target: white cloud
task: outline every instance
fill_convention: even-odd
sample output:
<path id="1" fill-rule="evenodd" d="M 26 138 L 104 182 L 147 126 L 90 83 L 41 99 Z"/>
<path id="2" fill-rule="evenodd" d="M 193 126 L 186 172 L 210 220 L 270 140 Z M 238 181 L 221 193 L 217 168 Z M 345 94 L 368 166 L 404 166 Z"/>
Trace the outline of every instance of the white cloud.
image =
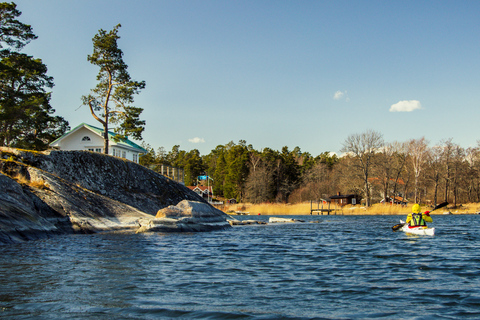
<path id="1" fill-rule="evenodd" d="M 203 138 L 195 137 L 196 138 L 188 139 L 189 142 L 194 143 L 205 143 L 205 140 Z"/>
<path id="2" fill-rule="evenodd" d="M 391 112 L 411 112 L 415 110 L 420 109 L 422 108 L 420 102 L 416 100 L 404 100 L 392 105 L 389 110 Z"/>
<path id="3" fill-rule="evenodd" d="M 333 98 L 335 100 L 344 100 L 349 103 L 350 99 L 347 94 L 347 92 L 346 90 L 342 92 L 342 91 L 339 90 L 335 92 Z"/>
<path id="4" fill-rule="evenodd" d="M 345 92 L 340 91 L 336 91 L 333 97 L 334 100 L 338 100 L 342 99 L 342 97 L 346 94 L 346 90 Z"/>

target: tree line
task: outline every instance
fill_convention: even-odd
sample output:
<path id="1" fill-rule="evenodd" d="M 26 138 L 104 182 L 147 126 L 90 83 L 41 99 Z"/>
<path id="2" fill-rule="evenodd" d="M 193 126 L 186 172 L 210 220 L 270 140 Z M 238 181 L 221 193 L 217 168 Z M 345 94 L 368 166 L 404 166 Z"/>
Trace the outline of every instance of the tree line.
<path id="1" fill-rule="evenodd" d="M 207 155 L 202 156 L 197 149 L 189 151 L 181 150 L 178 144 L 168 152 L 162 147 L 156 151 L 148 145 L 143 145 L 149 152 L 140 158 L 140 164 L 147 165 L 161 163 L 184 168 L 186 185 L 197 185 L 197 176 L 206 175 L 212 178 L 210 184 L 213 188 L 214 196 L 245 202 L 257 203 L 264 202 L 282 202 L 291 203 L 324 199 L 336 194 L 355 194 L 362 198 L 363 205 L 369 206 L 374 203 L 393 200 L 432 204 L 447 201 L 454 204 L 470 202 L 480 202 L 480 146 L 467 148 L 463 148 L 451 139 L 444 140 L 432 147 L 424 137 L 403 142 L 384 142 L 382 134 L 371 130 L 348 136 L 343 144 L 341 157 L 327 151 L 315 157 L 296 146 L 292 151 L 286 146 L 279 151 L 268 148 L 257 150 L 242 140 L 237 143 L 232 142 L 218 146 Z"/>

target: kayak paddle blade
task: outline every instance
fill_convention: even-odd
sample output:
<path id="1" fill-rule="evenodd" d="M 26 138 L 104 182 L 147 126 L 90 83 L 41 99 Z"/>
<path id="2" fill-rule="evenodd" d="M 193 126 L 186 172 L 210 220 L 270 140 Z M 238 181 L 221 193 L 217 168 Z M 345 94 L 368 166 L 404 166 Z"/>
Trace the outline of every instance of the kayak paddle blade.
<path id="1" fill-rule="evenodd" d="M 440 204 L 439 204 L 432 209 L 431 211 L 433 211 L 439 209 L 448 205 L 448 202 L 444 202 Z"/>
<path id="2" fill-rule="evenodd" d="M 397 224 L 393 226 L 392 229 L 394 231 L 396 231 L 400 229 L 405 225 L 403 224 Z"/>

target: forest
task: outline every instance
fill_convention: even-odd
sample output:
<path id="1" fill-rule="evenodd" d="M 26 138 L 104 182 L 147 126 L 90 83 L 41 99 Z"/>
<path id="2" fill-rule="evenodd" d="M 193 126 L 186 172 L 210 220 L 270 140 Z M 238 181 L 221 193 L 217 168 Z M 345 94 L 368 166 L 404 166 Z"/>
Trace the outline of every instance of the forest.
<path id="1" fill-rule="evenodd" d="M 197 149 L 189 151 L 181 150 L 179 145 L 174 146 L 168 153 L 161 147 L 156 151 L 148 145 L 143 145 L 149 152 L 141 158 L 140 163 L 146 165 L 161 163 L 184 168 L 186 186 L 197 185 L 197 176 L 204 175 L 211 177 L 210 183 L 213 187 L 214 197 L 221 199 L 235 199 L 239 202 L 259 203 L 270 202 L 295 203 L 326 198 L 336 194 L 358 194 L 362 200 L 362 204 L 367 206 L 387 200 L 398 198 L 417 203 L 432 204 L 447 201 L 453 204 L 480 201 L 480 146 L 465 149 L 450 139 L 443 140 L 439 144 L 431 146 L 424 137 L 401 142 L 384 142 L 382 134 L 371 130 L 348 136 L 343 144 L 341 157 L 327 151 L 315 156 L 296 147 L 292 151 L 286 146 L 279 151 L 268 148 L 257 150 L 242 140 L 237 143 L 232 142 L 218 146 L 207 155 L 201 155 Z"/>

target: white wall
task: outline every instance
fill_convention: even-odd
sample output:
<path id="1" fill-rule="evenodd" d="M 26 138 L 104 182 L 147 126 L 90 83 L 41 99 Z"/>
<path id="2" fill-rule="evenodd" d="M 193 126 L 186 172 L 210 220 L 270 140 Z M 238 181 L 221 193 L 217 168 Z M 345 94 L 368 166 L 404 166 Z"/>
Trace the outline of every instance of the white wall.
<path id="1" fill-rule="evenodd" d="M 103 152 L 104 142 L 103 138 L 84 127 L 82 127 L 73 133 L 69 134 L 58 142 L 57 146 L 62 150 L 68 151 L 79 150 L 90 150 L 96 152 Z M 109 154 L 119 157 L 125 158 L 132 161 L 138 162 L 139 153 L 122 147 L 123 146 L 117 146 L 114 142 L 110 141 L 109 148 Z M 85 139 L 83 141 L 84 137 L 89 137 L 91 140 Z"/>

